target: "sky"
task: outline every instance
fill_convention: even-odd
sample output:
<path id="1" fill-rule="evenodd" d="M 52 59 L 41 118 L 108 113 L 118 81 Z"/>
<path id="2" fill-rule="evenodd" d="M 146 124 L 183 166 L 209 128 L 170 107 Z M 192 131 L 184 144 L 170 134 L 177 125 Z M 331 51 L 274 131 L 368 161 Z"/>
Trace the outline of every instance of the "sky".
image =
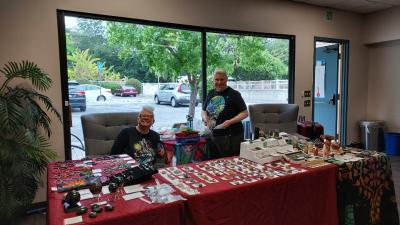
<path id="1" fill-rule="evenodd" d="M 78 18 L 74 17 L 65 16 L 65 24 L 66 28 L 75 28 L 77 25 L 77 19 Z"/>

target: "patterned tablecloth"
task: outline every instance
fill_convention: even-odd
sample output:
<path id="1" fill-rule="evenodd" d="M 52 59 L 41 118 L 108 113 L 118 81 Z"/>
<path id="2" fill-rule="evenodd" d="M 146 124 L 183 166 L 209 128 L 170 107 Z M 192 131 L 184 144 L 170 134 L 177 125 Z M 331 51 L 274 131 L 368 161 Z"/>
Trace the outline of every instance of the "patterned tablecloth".
<path id="1" fill-rule="evenodd" d="M 206 140 L 202 138 L 198 141 L 187 143 L 178 143 L 174 140 L 167 140 L 162 142 L 164 146 L 167 151 L 167 162 L 170 166 L 174 166 L 179 165 L 195 162 L 200 162 L 209 159 L 209 154 L 207 150 Z"/>
<path id="2" fill-rule="evenodd" d="M 383 153 L 378 155 L 369 157 L 359 161 L 346 163 L 339 165 L 338 173 L 337 188 L 339 219 L 340 225 L 398 225 L 399 221 L 394 186 L 392 178 L 392 172 L 389 158 Z"/>

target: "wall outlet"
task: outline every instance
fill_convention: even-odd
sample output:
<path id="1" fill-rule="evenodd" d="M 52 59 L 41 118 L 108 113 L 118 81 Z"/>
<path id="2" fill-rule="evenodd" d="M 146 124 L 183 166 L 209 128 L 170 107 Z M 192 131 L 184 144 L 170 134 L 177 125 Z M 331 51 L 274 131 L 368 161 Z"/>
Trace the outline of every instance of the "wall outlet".
<path id="1" fill-rule="evenodd" d="M 306 97 L 311 97 L 311 91 L 310 90 L 306 90 L 303 92 L 303 96 Z"/>
<path id="2" fill-rule="evenodd" d="M 305 100 L 304 103 L 304 107 L 310 107 L 311 105 L 311 100 Z"/>

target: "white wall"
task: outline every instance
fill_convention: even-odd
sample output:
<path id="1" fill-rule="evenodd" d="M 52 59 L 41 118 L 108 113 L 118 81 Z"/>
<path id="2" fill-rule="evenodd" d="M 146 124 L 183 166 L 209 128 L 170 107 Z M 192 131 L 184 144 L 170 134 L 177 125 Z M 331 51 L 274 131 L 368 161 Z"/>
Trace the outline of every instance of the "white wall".
<path id="1" fill-rule="evenodd" d="M 399 90 L 400 86 L 400 67 L 399 63 L 400 55 L 400 40 L 387 43 L 377 44 L 369 46 L 368 59 L 369 63 L 368 80 L 369 85 L 367 114 L 368 119 L 386 120 L 388 131 L 400 132 L 400 103 L 399 105 L 400 94 Z"/>
<path id="2" fill-rule="evenodd" d="M 348 12 L 334 11 L 334 17 L 332 22 L 325 22 L 324 17 L 324 8 L 284 1 L 252 0 L 205 0 L 199 1 L 189 0 L 48 0 L 3 0 L 0 9 L 0 66 L 11 60 L 29 59 L 33 61 L 50 74 L 54 82 L 53 86 L 47 94 L 51 97 L 58 109 L 62 112 L 60 69 L 56 13 L 56 9 L 68 10 L 174 23 L 230 29 L 260 32 L 296 35 L 295 84 L 295 102 L 300 104 L 300 114 L 304 114 L 311 119 L 311 108 L 303 108 L 301 94 L 303 90 L 311 90 L 312 86 L 313 64 L 313 42 L 315 36 L 345 39 L 350 40 L 349 96 L 348 125 L 349 140 L 356 139 L 358 130 L 356 122 L 366 117 L 367 93 L 366 64 L 367 49 L 362 43 L 362 16 Z M 60 155 L 60 160 L 64 159 L 64 148 L 62 124 L 54 122 L 52 126 L 53 134 L 51 139 L 52 145 Z M 45 200 L 45 188 L 37 195 L 37 201 Z"/>
<path id="3" fill-rule="evenodd" d="M 363 27 L 364 44 L 370 44 L 383 42 L 396 40 L 400 40 L 400 6 L 396 7 L 366 15 Z"/>
<path id="4" fill-rule="evenodd" d="M 389 131 L 400 132 L 400 106 L 399 102 L 400 96 L 399 88 L 400 84 L 400 13 L 400 7 L 396 7 L 388 10 L 367 15 L 365 18 L 364 28 L 364 43 L 368 45 L 368 87 L 367 110 L 367 118 L 383 120 L 387 122 L 387 127 Z"/>

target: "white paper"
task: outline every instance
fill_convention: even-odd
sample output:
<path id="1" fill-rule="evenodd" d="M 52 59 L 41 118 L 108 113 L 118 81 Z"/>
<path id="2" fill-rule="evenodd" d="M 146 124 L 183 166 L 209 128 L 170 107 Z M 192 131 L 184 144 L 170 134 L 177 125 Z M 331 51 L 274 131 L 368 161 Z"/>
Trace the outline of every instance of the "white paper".
<path id="1" fill-rule="evenodd" d="M 135 185 L 125 186 L 124 189 L 125 193 L 129 193 L 127 194 L 137 192 L 144 191 L 144 189 L 142 185 L 138 184 L 139 185 Z"/>
<path id="2" fill-rule="evenodd" d="M 151 204 L 151 202 L 141 197 L 139 199 L 149 204 Z"/>
<path id="3" fill-rule="evenodd" d="M 140 192 L 136 192 L 131 194 L 125 195 L 124 194 L 123 199 L 126 201 L 131 200 L 137 198 L 139 198 L 145 196 Z"/>
<path id="4" fill-rule="evenodd" d="M 103 186 L 102 188 L 102 192 L 105 196 L 105 194 L 109 194 L 110 193 L 109 190 L 108 186 Z"/>
<path id="5" fill-rule="evenodd" d="M 314 97 L 317 98 L 325 98 L 325 66 L 326 65 L 322 64 L 322 61 L 317 61 L 317 65 L 315 67 L 315 84 Z"/>
<path id="6" fill-rule="evenodd" d="M 220 125 L 215 126 L 214 129 L 225 129 L 222 124 L 218 124 Z"/>
<path id="7" fill-rule="evenodd" d="M 103 201 L 99 202 L 91 203 L 91 205 L 97 204 L 98 205 L 103 205 L 107 204 L 107 201 Z"/>
<path id="8" fill-rule="evenodd" d="M 79 195 L 91 194 L 90 190 L 88 189 L 84 189 L 77 191 L 81 194 Z"/>
<path id="9" fill-rule="evenodd" d="M 101 173 L 103 171 L 100 169 L 94 169 L 93 168 L 92 173 Z"/>
<path id="10" fill-rule="evenodd" d="M 89 193 L 81 195 L 80 200 L 90 199 L 94 197 L 92 193 Z"/>
<path id="11" fill-rule="evenodd" d="M 75 223 L 79 223 L 83 221 L 82 218 L 82 216 L 75 216 L 77 217 L 68 218 L 64 219 L 64 225 L 75 224 Z"/>

